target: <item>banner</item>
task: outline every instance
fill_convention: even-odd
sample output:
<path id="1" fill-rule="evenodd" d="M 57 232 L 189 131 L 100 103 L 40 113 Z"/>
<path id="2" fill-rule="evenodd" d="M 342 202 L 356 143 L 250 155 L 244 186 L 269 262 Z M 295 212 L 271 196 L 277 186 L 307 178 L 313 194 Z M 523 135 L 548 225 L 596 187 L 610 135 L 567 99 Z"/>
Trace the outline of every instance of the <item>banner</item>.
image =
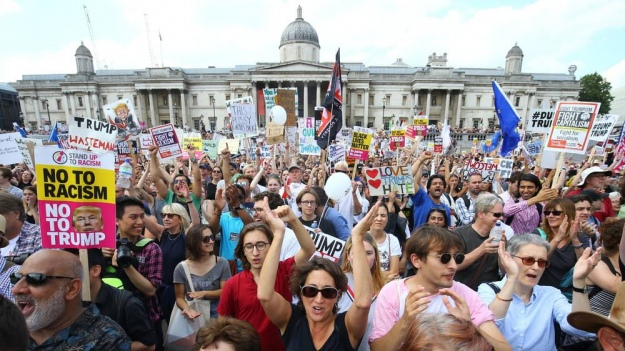
<path id="1" fill-rule="evenodd" d="M 435 137 L 434 140 L 434 144 L 433 149 L 434 153 L 438 154 L 442 154 L 443 152 L 443 138 L 441 137 Z"/>
<path id="2" fill-rule="evenodd" d="M 167 124 L 150 128 L 150 132 L 152 136 L 154 143 L 159 149 L 159 155 L 161 159 L 176 158 L 174 157 L 182 156 L 182 150 L 178 138 L 178 136 L 172 124 L 170 123 Z"/>
<path id="3" fill-rule="evenodd" d="M 314 117 L 308 117 L 306 118 L 300 118 L 299 121 L 300 126 L 299 127 L 299 155 L 321 155 L 321 149 L 317 143 L 315 139 L 315 121 Z"/>
<path id="4" fill-rule="evenodd" d="M 230 100 L 226 100 L 226 108 L 228 116 L 231 116 L 231 106 L 236 103 L 243 104 L 253 104 L 253 98 L 250 96 L 245 96 L 247 97 L 238 98 Z"/>
<path id="5" fill-rule="evenodd" d="M 285 125 L 287 127 L 297 127 L 297 110 L 295 98 L 296 98 L 296 94 L 294 90 L 288 89 L 279 88 L 276 95 L 276 104 L 283 107 L 287 113 L 287 117 Z"/>
<path id="6" fill-rule="evenodd" d="M 416 136 L 420 136 L 425 137 L 427 133 L 427 130 L 429 117 L 427 116 L 419 115 L 421 116 L 415 116 L 413 119 L 413 126 L 415 130 L 416 134 Z"/>
<path id="7" fill-rule="evenodd" d="M 233 134 L 236 136 L 246 137 L 258 135 L 258 131 L 256 111 L 254 104 L 245 104 L 235 103 L 230 106 L 230 122 Z"/>
<path id="8" fill-rule="evenodd" d="M 554 115 L 554 109 L 532 109 L 530 113 L 530 117 L 527 121 L 527 124 L 525 130 L 529 132 L 540 133 L 546 134 L 550 132 L 552 126 Z"/>
<path id="9" fill-rule="evenodd" d="M 596 142 L 605 143 L 611 132 L 619 117 L 618 115 L 608 114 L 603 115 L 597 115 L 593 124 L 592 127 L 589 139 Z"/>
<path id="10" fill-rule="evenodd" d="M 395 129 L 390 131 L 390 148 L 394 150 L 405 146 L 405 130 L 401 129 Z"/>
<path id="11" fill-rule="evenodd" d="M 467 159 L 464 166 L 460 171 L 460 176 L 462 180 L 468 180 L 470 175 L 476 173 L 481 174 L 484 182 L 494 182 L 494 176 L 498 169 L 498 164 L 491 163 L 479 161 L 475 161 L 471 159 Z"/>
<path id="12" fill-rule="evenodd" d="M 21 138 L 21 134 L 19 132 L 10 133 L 0 134 L 0 164 L 9 165 L 23 162 L 23 157 L 17 144 L 14 138 Z"/>
<path id="13" fill-rule="evenodd" d="M 512 173 L 513 168 L 514 164 L 514 160 L 511 158 L 491 158 L 487 157 L 483 160 L 489 164 L 497 164 L 497 172 L 500 176 L 502 180 L 508 179 Z"/>
<path id="14" fill-rule="evenodd" d="M 34 165 L 34 161 L 32 158 L 31 150 L 35 150 L 31 148 L 38 146 L 43 146 L 43 141 L 40 139 L 32 139 L 19 137 L 15 137 L 14 139 L 18 147 L 18 148 L 22 155 L 24 164 L 28 167 L 29 170 L 34 171 L 35 169 Z M 29 149 L 29 143 L 31 146 Z"/>
<path id="15" fill-rule="evenodd" d="M 358 127 L 354 127 L 351 144 L 349 151 L 348 157 L 354 159 L 367 160 L 368 158 L 369 149 L 371 144 L 372 135 L 367 128 Z"/>
<path id="16" fill-rule="evenodd" d="M 202 152 L 207 153 L 209 157 L 213 160 L 216 160 L 218 155 L 217 149 L 218 147 L 218 141 L 216 140 L 202 140 Z"/>
<path id="17" fill-rule="evenodd" d="M 554 119 L 547 143 L 545 148 L 549 150 L 574 153 L 585 153 L 588 145 L 590 131 L 600 107 L 600 103 L 590 102 L 558 101 L 556 106 Z"/>
<path id="18" fill-rule="evenodd" d="M 364 171 L 367 177 L 367 182 L 371 197 L 372 196 L 381 196 L 389 194 L 393 191 L 397 191 L 397 194 L 414 194 L 415 190 L 414 185 L 414 179 L 411 173 L 411 167 L 407 166 L 385 166 L 387 167 L 369 168 L 364 168 Z"/>
<path id="19" fill-rule="evenodd" d="M 329 147 L 329 155 L 328 157 L 330 162 L 337 162 L 343 159 L 345 159 L 345 146 L 341 144 L 331 144 Z"/>
<path id="20" fill-rule="evenodd" d="M 68 139 L 70 145 L 78 149 L 82 149 L 98 153 L 110 152 L 115 150 L 115 146 L 118 131 L 116 125 L 82 117 L 71 117 L 69 125 L 69 135 Z"/>
<path id="21" fill-rule="evenodd" d="M 117 128 L 117 141 L 123 141 L 134 138 L 141 133 L 141 128 L 139 123 L 135 117 L 136 115 L 132 102 L 128 99 L 122 99 L 115 102 L 102 106 L 106 121 Z"/>
<path id="22" fill-rule="evenodd" d="M 82 249 L 107 247 L 116 248 L 115 187 L 114 153 L 98 154 L 81 150 L 62 150 L 55 147 L 37 147 L 35 151 L 37 163 L 37 179 L 38 201 L 43 247 L 49 249 L 76 248 Z"/>
<path id="23" fill-rule="evenodd" d="M 315 232 L 311 227 L 304 226 L 315 243 L 316 251 L 313 256 L 328 259 L 331 261 L 338 263 L 342 256 L 345 245 L 345 241 L 321 232 Z"/>

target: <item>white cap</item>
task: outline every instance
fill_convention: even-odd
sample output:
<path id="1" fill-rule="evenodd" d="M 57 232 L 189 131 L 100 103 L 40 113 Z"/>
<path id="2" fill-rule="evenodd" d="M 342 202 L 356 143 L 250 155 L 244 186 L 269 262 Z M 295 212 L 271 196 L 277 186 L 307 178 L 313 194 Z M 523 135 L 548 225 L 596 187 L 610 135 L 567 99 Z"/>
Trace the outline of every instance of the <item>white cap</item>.
<path id="1" fill-rule="evenodd" d="M 583 186 L 587 177 L 591 174 L 596 173 L 602 173 L 606 175 L 607 176 L 611 176 L 612 172 L 601 168 L 596 166 L 593 166 L 583 171 L 581 175 L 581 181 L 579 185 L 577 186 Z"/>

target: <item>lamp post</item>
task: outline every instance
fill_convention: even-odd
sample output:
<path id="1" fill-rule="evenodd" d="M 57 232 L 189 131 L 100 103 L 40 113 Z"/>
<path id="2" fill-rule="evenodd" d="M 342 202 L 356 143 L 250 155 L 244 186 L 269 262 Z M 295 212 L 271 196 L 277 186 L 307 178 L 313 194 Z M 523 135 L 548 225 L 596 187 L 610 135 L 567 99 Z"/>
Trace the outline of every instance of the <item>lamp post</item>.
<path id="1" fill-rule="evenodd" d="M 382 106 L 383 112 L 383 126 L 385 126 L 385 112 L 386 102 L 386 98 L 385 96 L 382 100 L 383 104 Z M 385 127 L 384 129 L 386 129 Z"/>
<path id="2" fill-rule="evenodd" d="M 47 112 L 49 125 L 51 125 L 51 120 L 49 110 L 49 104 L 48 99 L 44 98 L 45 99 L 40 100 L 45 103 Z"/>
<path id="3" fill-rule="evenodd" d="M 216 123 L 216 115 L 215 104 L 215 100 L 213 96 L 211 96 L 210 99 L 210 104 L 213 108 L 213 120 L 211 122 L 211 127 L 210 125 L 211 130 L 214 129 L 213 124 L 214 123 Z"/>

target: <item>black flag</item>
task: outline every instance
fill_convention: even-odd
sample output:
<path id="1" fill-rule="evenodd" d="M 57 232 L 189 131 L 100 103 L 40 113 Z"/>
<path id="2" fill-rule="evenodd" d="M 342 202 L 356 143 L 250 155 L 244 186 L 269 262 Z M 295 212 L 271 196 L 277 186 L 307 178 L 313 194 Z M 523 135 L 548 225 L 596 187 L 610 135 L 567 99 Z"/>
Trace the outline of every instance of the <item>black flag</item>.
<path id="1" fill-rule="evenodd" d="M 340 53 L 340 47 L 336 55 L 336 59 L 333 67 L 331 79 L 323 105 L 323 110 L 321 118 L 321 123 L 317 132 L 317 144 L 323 149 L 327 148 L 329 141 L 335 140 L 338 133 L 342 127 L 342 83 L 341 76 Z"/>

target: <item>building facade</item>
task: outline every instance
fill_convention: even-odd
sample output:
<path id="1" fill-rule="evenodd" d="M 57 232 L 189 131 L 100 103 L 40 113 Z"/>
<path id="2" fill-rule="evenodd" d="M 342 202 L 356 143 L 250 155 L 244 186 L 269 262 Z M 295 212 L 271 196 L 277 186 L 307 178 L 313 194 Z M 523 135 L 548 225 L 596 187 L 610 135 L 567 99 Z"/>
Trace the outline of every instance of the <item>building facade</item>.
<path id="1" fill-rule="evenodd" d="M 0 130 L 13 130 L 13 122 L 22 125 L 19 102 L 18 93 L 14 88 L 9 85 L 4 83 L 0 83 Z"/>
<path id="2" fill-rule="evenodd" d="M 168 123 L 198 127 L 200 119 L 207 116 L 212 129 L 222 129 L 227 123 L 226 101 L 251 95 L 257 104 L 260 127 L 265 125 L 265 111 L 262 94 L 262 88 L 298 88 L 299 117 L 313 116 L 315 106 L 320 106 L 327 90 L 333 63 L 319 62 L 321 48 L 316 30 L 302 18 L 302 7 L 298 7 L 296 19 L 286 27 L 282 34 L 279 49 L 280 62 L 249 65 L 237 65 L 232 68 L 186 68 L 158 67 L 130 70 L 94 70 L 92 54 L 82 43 L 75 53 L 77 74 L 26 75 L 11 85 L 19 92 L 20 106 L 26 122 L 34 128 L 56 121 L 66 121 L 73 115 L 99 119 L 103 115 L 102 106 L 122 98 L 127 98 L 134 102 L 136 114 L 148 127 Z M 387 128 L 391 122 L 407 121 L 414 115 L 421 112 L 429 116 L 431 125 L 447 119 L 452 127 L 481 129 L 495 126 L 496 120 L 491 80 L 497 80 L 517 110 L 523 123 L 533 108 L 552 105 L 559 100 L 576 100 L 581 87 L 575 77 L 576 66 L 569 66 L 569 73 L 526 73 L 522 72 L 523 52 L 515 43 L 501 62 L 506 68 L 449 68 L 447 55 L 429 55 L 426 66 L 410 66 L 400 59 L 388 66 L 367 66 L 362 63 L 342 63 L 344 125 L 380 128 Z"/>

